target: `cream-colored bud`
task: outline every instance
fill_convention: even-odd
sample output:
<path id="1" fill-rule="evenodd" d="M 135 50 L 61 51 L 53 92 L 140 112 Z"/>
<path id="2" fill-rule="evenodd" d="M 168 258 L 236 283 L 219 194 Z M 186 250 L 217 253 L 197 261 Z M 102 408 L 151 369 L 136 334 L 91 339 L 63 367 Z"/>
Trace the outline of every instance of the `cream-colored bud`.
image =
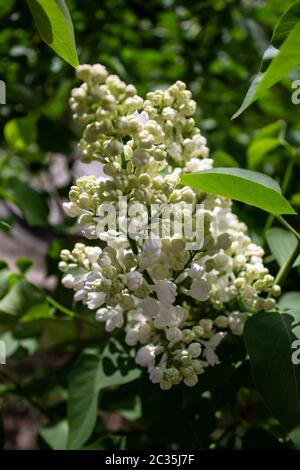
<path id="1" fill-rule="evenodd" d="M 196 337 L 203 337 L 205 333 L 205 331 L 203 327 L 199 325 L 195 325 L 194 327 L 193 325 L 192 331 L 195 333 Z"/>
<path id="2" fill-rule="evenodd" d="M 123 146 L 121 142 L 117 140 L 111 140 L 111 141 L 107 143 L 104 147 L 105 154 L 109 157 L 116 156 L 120 155 L 122 152 Z"/>
<path id="3" fill-rule="evenodd" d="M 183 188 L 181 191 L 182 200 L 187 203 L 190 204 L 194 202 L 195 198 L 195 194 L 193 190 L 189 188 Z"/>
<path id="4" fill-rule="evenodd" d="M 144 174 L 141 174 L 138 178 L 139 183 L 143 185 L 148 186 L 150 182 L 150 178 L 148 174 L 146 173 L 142 173 Z"/>
<path id="5" fill-rule="evenodd" d="M 89 208 L 91 204 L 91 200 L 88 194 L 86 193 L 81 193 L 81 194 L 78 199 L 78 202 L 81 209 L 85 209 Z"/>
<path id="6" fill-rule="evenodd" d="M 275 296 L 273 297 L 278 297 L 281 293 L 281 287 L 278 285 L 274 285 L 271 290 L 271 295 Z"/>
<path id="7" fill-rule="evenodd" d="M 213 326 L 213 321 L 209 319 L 202 319 L 199 321 L 199 325 L 202 327 L 203 327 L 205 334 L 210 334 L 212 330 Z"/>
<path id="8" fill-rule="evenodd" d="M 239 277 L 236 280 L 235 278 L 234 284 L 237 289 L 243 289 L 245 287 L 246 283 L 246 282 L 245 278 Z"/>
<path id="9" fill-rule="evenodd" d="M 62 262 L 59 262 L 58 266 L 60 271 L 62 272 L 66 272 L 67 271 L 69 267 L 67 263 L 64 261 L 60 261 Z"/>
<path id="10" fill-rule="evenodd" d="M 187 344 L 192 342 L 195 338 L 196 336 L 196 332 L 193 330 L 189 329 L 186 329 L 182 330 L 182 341 Z"/>
<path id="11" fill-rule="evenodd" d="M 198 375 L 203 373 L 204 371 L 203 365 L 202 364 L 200 360 L 194 359 L 192 362 L 192 367 L 195 373 L 196 374 Z"/>
<path id="12" fill-rule="evenodd" d="M 257 280 L 254 284 L 254 288 L 259 291 L 263 291 L 265 289 L 266 285 L 265 281 L 263 280 Z"/>
<path id="13" fill-rule="evenodd" d="M 68 261 L 70 259 L 71 255 L 69 250 L 65 249 L 63 249 L 60 254 L 60 257 L 62 261 Z"/>
<path id="14" fill-rule="evenodd" d="M 220 315 L 214 320 L 214 324 L 219 328 L 227 328 L 228 324 L 228 317 L 224 316 L 225 315 Z"/>

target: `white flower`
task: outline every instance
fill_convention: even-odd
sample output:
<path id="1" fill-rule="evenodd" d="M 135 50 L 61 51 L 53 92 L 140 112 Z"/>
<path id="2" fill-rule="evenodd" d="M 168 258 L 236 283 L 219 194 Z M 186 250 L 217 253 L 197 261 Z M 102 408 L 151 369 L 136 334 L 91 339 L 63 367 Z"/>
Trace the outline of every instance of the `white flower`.
<path id="1" fill-rule="evenodd" d="M 157 347 L 151 344 L 144 346 L 138 350 L 137 354 L 135 359 L 136 363 L 144 367 L 146 367 L 154 364 L 156 352 L 157 352 Z"/>
<path id="2" fill-rule="evenodd" d="M 124 322 L 123 314 L 123 310 L 118 306 L 114 307 L 116 308 L 102 308 L 96 311 L 96 320 L 99 321 L 105 321 L 106 323 L 105 327 L 106 331 L 111 332 L 113 329 L 122 327 Z"/>
<path id="3" fill-rule="evenodd" d="M 83 300 L 86 296 L 86 291 L 85 289 L 81 289 L 76 292 L 75 291 L 74 297 L 74 301 L 77 302 Z"/>
<path id="4" fill-rule="evenodd" d="M 73 288 L 75 283 L 75 276 L 71 274 L 66 274 L 62 279 L 62 284 L 67 288 Z"/>
<path id="5" fill-rule="evenodd" d="M 205 268 L 202 264 L 195 262 L 194 261 L 191 265 L 191 266 L 188 271 L 188 276 L 194 279 L 201 278 L 202 276 L 205 272 Z"/>
<path id="6" fill-rule="evenodd" d="M 126 344 L 127 344 L 130 346 L 134 346 L 138 343 L 139 339 L 139 328 L 137 327 L 129 330 L 126 335 L 125 340 Z"/>
<path id="7" fill-rule="evenodd" d="M 233 312 L 229 315 L 228 319 L 229 327 L 233 334 L 238 335 L 242 335 L 243 333 L 245 323 L 249 315 L 249 314 L 242 312 L 244 313 L 238 312 Z"/>
<path id="8" fill-rule="evenodd" d="M 132 271 L 128 273 L 127 272 L 126 277 L 127 285 L 130 290 L 134 291 L 138 289 L 143 283 L 143 278 L 142 274 L 137 271 Z"/>
<path id="9" fill-rule="evenodd" d="M 187 313 L 185 309 L 179 306 L 175 306 L 169 305 L 167 306 L 161 303 L 159 305 L 159 311 L 154 320 L 154 324 L 156 328 L 160 329 L 168 327 L 173 327 L 178 326 L 187 318 Z"/>
<path id="10" fill-rule="evenodd" d="M 206 301 L 209 297 L 210 292 L 211 288 L 210 284 L 205 280 L 203 279 L 194 279 L 191 285 L 190 292 L 191 297 L 192 297 L 200 301 Z"/>
<path id="11" fill-rule="evenodd" d="M 201 344 L 197 343 L 192 343 L 188 346 L 187 350 L 191 355 L 194 358 L 196 358 L 200 356 L 202 348 L 201 349 Z"/>
<path id="12" fill-rule="evenodd" d="M 87 301 L 86 303 L 89 309 L 94 310 L 101 306 L 105 301 L 106 294 L 103 292 L 90 292 L 88 295 Z"/>
<path id="13" fill-rule="evenodd" d="M 81 232 L 84 237 L 91 240 L 97 238 L 96 229 L 94 224 L 87 224 L 82 227 L 81 228 Z"/>
<path id="14" fill-rule="evenodd" d="M 171 347 L 175 344 L 182 339 L 182 330 L 177 327 L 171 327 L 167 329 L 166 336 L 169 341 L 170 341 L 169 346 L 170 347 Z"/>
<path id="15" fill-rule="evenodd" d="M 185 163 L 184 171 L 189 172 L 199 172 L 205 170 L 211 169 L 213 165 L 213 160 L 209 158 L 200 159 L 196 158 L 193 158 Z"/>
<path id="16" fill-rule="evenodd" d="M 148 121 L 149 120 L 149 116 L 148 116 L 147 112 L 143 111 L 139 113 L 137 110 L 134 114 L 134 116 L 136 116 L 140 125 L 144 127 Z"/>
<path id="17" fill-rule="evenodd" d="M 149 367 L 148 365 L 149 377 L 150 381 L 155 384 L 160 383 L 160 382 L 162 379 L 163 373 L 163 369 L 161 368 L 150 365 Z"/>
<path id="18" fill-rule="evenodd" d="M 93 263 L 97 262 L 98 259 L 102 251 L 103 250 L 99 247 L 87 247 L 86 246 L 85 251 L 90 261 Z"/>
<path id="19" fill-rule="evenodd" d="M 151 297 L 148 297 L 143 299 L 141 304 L 142 306 L 143 312 L 146 317 L 152 318 L 156 316 L 159 310 L 159 304 L 157 300 Z"/>
<path id="20" fill-rule="evenodd" d="M 205 347 L 203 354 L 207 361 L 210 366 L 215 366 L 213 365 L 219 364 L 219 359 L 215 352 L 215 350 L 226 334 L 227 333 L 221 332 L 219 332 L 212 336 L 212 338 L 208 341 L 200 340 L 201 342 Z"/>
<path id="21" fill-rule="evenodd" d="M 137 344 L 139 342 L 143 344 L 147 343 L 149 341 L 151 334 L 151 326 L 147 323 L 142 320 L 142 322 L 134 327 L 127 332 L 125 340 L 128 345 L 133 346 Z"/>
<path id="22" fill-rule="evenodd" d="M 215 268 L 219 271 L 229 271 L 232 267 L 232 258 L 228 256 L 223 253 L 218 253 L 214 258 L 215 264 Z"/>
<path id="23" fill-rule="evenodd" d="M 75 217 L 79 215 L 82 211 L 77 205 L 72 202 L 64 202 L 63 204 L 63 208 L 67 216 L 71 217 Z"/>
<path id="24" fill-rule="evenodd" d="M 162 249 L 162 243 L 160 239 L 156 238 L 147 238 L 143 244 L 141 252 L 138 257 L 138 259 L 139 265 L 142 270 L 146 269 L 154 263 L 160 257 Z"/>
<path id="25" fill-rule="evenodd" d="M 180 145 L 179 145 L 174 142 L 174 143 L 171 144 L 168 149 L 168 152 L 173 159 L 174 157 L 174 160 L 178 160 L 180 159 L 182 150 Z"/>
<path id="26" fill-rule="evenodd" d="M 79 271 L 81 272 L 75 274 L 69 273 L 65 275 L 62 279 L 62 282 L 65 288 L 71 288 L 75 290 L 79 290 L 83 288 L 84 286 L 84 281 L 86 276 L 86 272 L 82 271 Z"/>
<path id="27" fill-rule="evenodd" d="M 173 282 L 165 280 L 161 281 L 159 281 L 155 284 L 154 289 L 156 292 L 158 299 L 161 303 L 165 305 L 169 305 L 174 303 L 176 298 L 176 290 L 177 290 L 176 286 Z"/>

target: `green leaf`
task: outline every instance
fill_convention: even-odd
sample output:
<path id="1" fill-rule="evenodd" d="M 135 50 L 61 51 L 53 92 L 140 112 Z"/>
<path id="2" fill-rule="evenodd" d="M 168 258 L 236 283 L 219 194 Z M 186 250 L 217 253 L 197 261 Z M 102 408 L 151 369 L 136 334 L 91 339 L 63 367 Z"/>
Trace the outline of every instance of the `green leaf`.
<path id="1" fill-rule="evenodd" d="M 294 194 L 293 194 L 291 198 L 291 202 L 296 205 L 300 206 L 300 193 L 296 193 Z"/>
<path id="2" fill-rule="evenodd" d="M 274 313 L 258 313 L 249 318 L 245 325 L 244 338 L 246 346 L 250 359 L 254 380 L 257 388 L 264 402 L 298 448 L 300 447 L 300 368 L 294 365 L 291 360 L 292 354 L 292 344 L 296 337 L 292 331 L 292 326 L 293 318 L 289 315 Z"/>
<path id="3" fill-rule="evenodd" d="M 107 387 L 118 386 L 136 380 L 141 374 L 141 370 L 135 366 L 133 360 L 117 341 L 116 339 L 112 338 L 99 355 L 86 354 L 80 357 L 75 364 L 70 377 L 69 389 L 68 412 L 69 433 L 68 446 L 69 449 L 78 449 L 85 443 L 92 433 L 97 417 L 99 392 Z"/>
<path id="4" fill-rule="evenodd" d="M 294 214 L 296 213 L 281 193 L 279 185 L 271 178 L 263 174 L 243 169 L 233 168 L 214 168 L 216 169 L 206 170 L 199 173 L 181 174 L 181 183 L 200 190 L 213 194 L 226 197 L 257 207 L 275 215 L 286 214 Z"/>
<path id="5" fill-rule="evenodd" d="M 78 61 L 72 20 L 65 2 L 64 0 L 27 0 L 36 25 L 40 33 L 43 40 L 61 57 L 67 62 L 74 67 L 77 67 L 79 63 Z"/>
<path id="6" fill-rule="evenodd" d="M 10 357 L 19 350 L 19 348 L 26 350 L 29 355 L 31 355 L 35 353 L 37 349 L 38 345 L 37 339 L 35 338 L 25 338 L 21 339 L 17 338 L 14 336 L 12 331 L 7 331 L 6 333 L 1 336 L 1 340 L 4 341 L 6 348 L 6 358 Z"/>
<path id="7" fill-rule="evenodd" d="M 18 258 L 16 262 L 16 265 L 20 272 L 24 274 L 25 273 L 28 271 L 33 264 L 33 263 L 32 259 L 25 257 L 20 257 L 22 258 Z"/>
<path id="8" fill-rule="evenodd" d="M 48 303 L 46 300 L 42 302 L 32 306 L 26 312 L 20 319 L 20 323 L 26 323 L 39 320 L 42 319 L 53 319 L 55 318 L 53 309 L 50 308 Z"/>
<path id="9" fill-rule="evenodd" d="M 5 268 L 2 268 L 0 272 L 0 298 L 7 292 L 9 285 L 9 280 L 12 274 L 12 273 L 9 269 Z"/>
<path id="10" fill-rule="evenodd" d="M 11 230 L 12 226 L 8 223 L 2 220 L 0 220 L 0 229 L 6 232 L 9 232 Z"/>
<path id="11" fill-rule="evenodd" d="M 266 138 L 254 140 L 248 148 L 247 151 L 247 161 L 249 169 L 255 169 L 259 164 L 263 162 L 264 158 L 273 150 L 277 148 L 282 145 L 285 145 L 284 141 L 281 141 L 277 138 L 266 137 Z"/>
<path id="12" fill-rule="evenodd" d="M 10 290 L 6 295 L 0 302 L 0 312 L 16 317 L 23 315 L 31 308 L 35 305 L 43 304 L 45 298 L 43 292 L 37 287 L 30 283 L 25 279 L 21 279 L 14 284 Z"/>
<path id="13" fill-rule="evenodd" d="M 261 66 L 260 71 L 255 78 L 251 85 L 241 106 L 237 112 L 233 115 L 233 119 L 237 117 L 249 106 L 261 96 L 270 88 L 283 78 L 287 76 L 290 71 L 300 64 L 300 56 L 299 52 L 300 46 L 300 15 L 299 8 L 300 2 L 297 1 L 284 13 L 274 31 L 271 44 L 265 53 Z M 273 60 L 264 72 L 263 70 L 264 64 L 271 59 Z M 278 45 L 282 42 L 279 51 L 277 49 Z"/>
<path id="14" fill-rule="evenodd" d="M 280 310 L 285 312 L 293 316 L 293 317 L 296 322 L 300 321 L 300 292 L 295 291 L 291 291 L 286 293 L 282 295 L 278 302 L 278 306 Z"/>
<path id="15" fill-rule="evenodd" d="M 112 404 L 112 409 L 127 420 L 132 421 L 139 419 L 142 415 L 142 407 L 141 398 L 137 395 L 131 395 L 125 397 L 117 402 Z"/>
<path id="16" fill-rule="evenodd" d="M 52 426 L 46 426 L 42 428 L 39 432 L 40 435 L 50 448 L 54 450 L 67 450 L 68 428 L 68 424 L 66 420 L 64 420 L 59 422 Z"/>
<path id="17" fill-rule="evenodd" d="M 37 137 L 36 118 L 32 116 L 27 116 L 25 117 L 13 119 L 7 122 L 4 127 L 4 134 L 6 142 L 15 150 L 25 150 L 29 144 L 36 143 Z"/>
<path id="18" fill-rule="evenodd" d="M 5 354 L 6 358 L 8 358 L 14 354 L 18 349 L 19 345 L 19 341 L 15 338 L 14 337 L 12 331 L 8 331 L 2 335 L 1 336 L 1 342 L 2 340 L 5 344 Z"/>
<path id="19" fill-rule="evenodd" d="M 275 138 L 279 139 L 284 140 L 285 136 L 286 128 L 286 122 L 283 120 L 278 120 L 263 127 L 257 130 L 255 133 L 254 139 L 257 140 L 267 138 Z"/>
<path id="20" fill-rule="evenodd" d="M 222 150 L 217 150 L 213 155 L 214 165 L 217 167 L 234 167 L 238 166 L 238 164 L 234 158 L 229 154 L 226 152 Z"/>
<path id="21" fill-rule="evenodd" d="M 44 227 L 48 226 L 48 217 L 49 209 L 44 197 L 38 192 L 33 189 L 27 184 L 21 180 L 15 177 L 11 177 L 2 181 L 2 188 L 0 188 L 0 196 L 5 199 L 9 200 L 18 206 L 22 213 L 26 221 L 30 225 Z"/>
<path id="22" fill-rule="evenodd" d="M 69 433 L 68 442 L 68 448 L 75 450 L 81 447 L 89 438 L 96 422 L 98 405 L 99 381 L 99 370 L 101 362 L 98 356 L 90 355 L 85 355 L 80 357 L 72 371 L 70 379 L 69 389 L 68 412 Z"/>
<path id="23" fill-rule="evenodd" d="M 1 18 L 11 11 L 13 9 L 15 2 L 15 0 L 6 0 L 6 2 L 1 3 L 0 8 L 0 18 Z"/>
<path id="24" fill-rule="evenodd" d="M 291 254 L 295 249 L 297 245 L 297 238 L 290 232 L 281 228 L 274 227 L 270 229 L 266 232 L 266 239 L 271 252 L 274 256 L 280 267 L 284 265 Z M 293 267 L 300 266 L 300 255 L 294 263 Z"/>
<path id="25" fill-rule="evenodd" d="M 285 39 L 290 32 L 296 25 L 299 20 L 300 16 L 300 1 L 298 0 L 288 7 L 288 8 L 283 14 L 274 29 L 271 42 L 274 46 L 278 47 Z"/>

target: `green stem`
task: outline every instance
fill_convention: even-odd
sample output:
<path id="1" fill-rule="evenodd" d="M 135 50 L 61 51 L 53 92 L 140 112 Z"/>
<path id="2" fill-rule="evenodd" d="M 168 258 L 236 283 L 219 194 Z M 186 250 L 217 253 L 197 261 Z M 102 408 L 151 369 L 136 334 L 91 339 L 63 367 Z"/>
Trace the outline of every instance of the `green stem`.
<path id="1" fill-rule="evenodd" d="M 296 160 L 293 155 L 292 155 L 287 166 L 281 186 L 281 190 L 283 195 L 284 195 L 289 185 L 293 172 L 294 167 Z M 264 247 L 266 240 L 266 234 L 267 230 L 271 228 L 275 219 L 275 217 L 273 214 L 269 214 L 261 235 L 261 246 Z"/>
<path id="2" fill-rule="evenodd" d="M 297 245 L 289 257 L 286 262 L 280 269 L 275 279 L 275 284 L 282 285 L 285 281 L 288 275 L 294 264 L 295 260 L 296 260 L 300 253 L 300 241 L 298 241 Z"/>
<path id="3" fill-rule="evenodd" d="M 285 219 L 281 216 L 277 216 L 277 218 L 283 226 L 289 230 L 297 239 L 299 242 L 300 240 L 300 235 Z"/>
<path id="4" fill-rule="evenodd" d="M 280 269 L 277 275 L 275 280 L 275 284 L 277 284 L 282 285 L 285 281 L 296 260 L 300 253 L 300 236 L 298 232 L 284 219 L 280 216 L 277 216 L 278 220 L 297 238 L 297 244 L 296 246 L 288 258 L 286 262 Z"/>
<path id="5" fill-rule="evenodd" d="M 48 303 L 58 310 L 71 318 L 75 318 L 95 328 L 97 325 L 90 321 L 84 318 L 80 315 L 57 302 L 56 300 L 49 296 L 45 296 Z"/>

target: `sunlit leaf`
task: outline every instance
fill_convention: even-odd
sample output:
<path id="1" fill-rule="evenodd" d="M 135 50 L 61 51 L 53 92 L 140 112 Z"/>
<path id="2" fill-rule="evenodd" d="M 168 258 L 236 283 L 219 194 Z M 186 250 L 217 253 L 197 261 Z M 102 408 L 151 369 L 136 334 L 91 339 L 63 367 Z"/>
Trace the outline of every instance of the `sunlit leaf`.
<path id="1" fill-rule="evenodd" d="M 67 62 L 75 68 L 78 64 L 78 60 L 73 27 L 72 20 L 65 2 L 64 0 L 27 0 L 29 6 L 33 16 L 36 25 L 44 41 L 61 57 Z"/>
<path id="2" fill-rule="evenodd" d="M 180 183 L 188 185 L 193 188 L 202 190 L 212 194 L 226 197 L 257 207 L 275 215 L 284 214 L 295 214 L 294 210 L 283 196 L 279 186 L 272 178 L 260 173 L 242 169 L 234 168 L 214 168 L 216 169 L 206 170 L 199 173 L 182 174 Z"/>
<path id="3" fill-rule="evenodd" d="M 282 79 L 287 76 L 290 71 L 300 64 L 300 57 L 299 53 L 300 45 L 300 2 L 298 0 L 284 13 L 277 26 L 274 31 L 271 44 L 265 53 L 261 67 L 259 72 L 253 81 L 239 110 L 233 115 L 233 119 L 237 117 L 249 106 L 270 88 Z M 265 66 L 271 59 L 271 62 L 265 71 L 263 70 Z M 277 48 L 280 43 L 280 49 Z"/>

